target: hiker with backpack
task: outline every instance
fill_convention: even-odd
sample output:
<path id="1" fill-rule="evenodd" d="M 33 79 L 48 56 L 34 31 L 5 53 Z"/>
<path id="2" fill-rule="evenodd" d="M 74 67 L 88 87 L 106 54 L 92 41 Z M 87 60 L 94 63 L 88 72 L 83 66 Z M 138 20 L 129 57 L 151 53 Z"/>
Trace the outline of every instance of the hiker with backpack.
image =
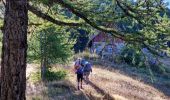
<path id="1" fill-rule="evenodd" d="M 83 70 L 84 75 L 84 79 L 88 85 L 89 80 L 89 76 L 92 71 L 92 66 L 90 62 L 86 61 L 85 62 L 83 65 L 84 69 Z"/>
<path id="2" fill-rule="evenodd" d="M 77 75 L 77 87 L 79 91 L 81 87 L 81 89 L 83 89 L 82 84 L 83 78 L 83 74 L 84 70 L 83 72 L 84 69 L 82 65 L 81 64 L 81 60 L 83 59 L 79 58 L 75 61 L 74 70 L 75 68 L 75 72 Z"/>

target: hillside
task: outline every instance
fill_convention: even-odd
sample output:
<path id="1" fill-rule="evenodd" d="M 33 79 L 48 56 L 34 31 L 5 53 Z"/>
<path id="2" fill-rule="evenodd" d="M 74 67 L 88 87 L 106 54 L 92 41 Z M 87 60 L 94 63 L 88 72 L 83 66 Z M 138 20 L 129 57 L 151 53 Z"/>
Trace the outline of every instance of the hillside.
<path id="1" fill-rule="evenodd" d="M 84 85 L 84 89 L 83 92 L 89 96 L 90 96 L 91 100 L 94 100 L 94 98 L 105 98 L 104 100 L 142 100 L 168 100 L 168 97 L 167 97 L 161 92 L 157 89 L 140 81 L 141 80 L 136 80 L 132 78 L 125 75 L 118 73 L 120 72 L 109 71 L 105 69 L 98 68 L 94 68 L 94 72 L 93 73 L 90 77 L 91 77 L 91 81 L 89 85 Z M 76 86 L 75 79 L 75 75 L 72 75 L 71 82 L 73 82 Z"/>
<path id="2" fill-rule="evenodd" d="M 113 68 L 112 69 L 108 67 L 104 66 L 95 65 L 93 69 L 93 72 L 90 77 L 91 81 L 88 85 L 84 83 L 83 85 L 84 89 L 80 91 L 79 92 L 76 88 L 76 76 L 73 71 L 71 67 L 65 67 L 65 70 L 69 71 L 68 72 L 68 76 L 65 80 L 49 82 L 45 83 L 32 84 L 28 84 L 27 91 L 28 89 L 27 94 L 28 100 L 170 100 L 170 94 L 169 96 L 160 90 L 156 88 L 150 84 L 150 85 L 140 79 L 140 78 L 136 79 L 124 74 L 119 70 L 117 70 Z M 35 99 L 30 99 L 33 98 Z"/>

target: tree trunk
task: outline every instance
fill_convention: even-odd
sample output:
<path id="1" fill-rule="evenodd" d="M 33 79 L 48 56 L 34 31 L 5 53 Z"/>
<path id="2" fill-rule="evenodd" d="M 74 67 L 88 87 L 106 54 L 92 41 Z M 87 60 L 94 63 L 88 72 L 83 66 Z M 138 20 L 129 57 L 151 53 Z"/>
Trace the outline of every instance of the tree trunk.
<path id="1" fill-rule="evenodd" d="M 45 81 L 45 74 L 47 70 L 47 63 L 46 50 L 46 39 L 47 41 L 46 33 L 40 33 L 40 42 L 41 56 L 41 77 L 42 81 Z"/>
<path id="2" fill-rule="evenodd" d="M 41 63 L 41 77 L 42 81 L 45 81 L 45 75 L 47 70 L 47 66 L 46 59 L 43 59 Z"/>
<path id="3" fill-rule="evenodd" d="M 24 100 L 26 99 L 25 95 L 26 85 L 26 61 L 27 41 L 27 33 L 28 19 L 27 0 L 6 0 L 5 11 L 4 23 L 3 38 L 2 54 L 1 71 L 1 96 L 0 100 Z"/>

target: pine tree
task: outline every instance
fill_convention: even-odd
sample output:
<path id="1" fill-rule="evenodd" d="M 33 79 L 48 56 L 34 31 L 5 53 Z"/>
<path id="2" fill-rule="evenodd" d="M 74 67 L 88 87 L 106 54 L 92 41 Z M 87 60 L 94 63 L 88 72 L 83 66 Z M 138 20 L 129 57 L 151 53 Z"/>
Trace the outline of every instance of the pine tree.
<path id="1" fill-rule="evenodd" d="M 26 61 L 27 41 L 27 30 L 28 20 L 28 16 L 27 11 L 28 13 L 27 4 L 27 0 L 6 0 L 5 9 L 4 23 L 3 32 L 3 42 L 2 53 L 1 72 L 1 93 L 0 100 L 24 100 L 26 99 L 25 95 L 26 85 Z"/>

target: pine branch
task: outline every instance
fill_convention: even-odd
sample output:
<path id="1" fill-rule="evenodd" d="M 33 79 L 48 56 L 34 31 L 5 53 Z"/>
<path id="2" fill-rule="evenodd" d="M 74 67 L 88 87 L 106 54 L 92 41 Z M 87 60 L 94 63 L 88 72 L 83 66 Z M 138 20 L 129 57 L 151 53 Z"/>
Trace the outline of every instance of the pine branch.
<path id="1" fill-rule="evenodd" d="M 82 26 L 83 24 L 84 23 L 76 22 L 78 23 L 74 22 L 66 22 L 57 20 L 46 14 L 39 10 L 35 7 L 32 6 L 28 4 L 28 7 L 29 11 L 30 11 L 39 17 L 43 19 L 51 22 L 58 25 L 63 26 Z"/>

